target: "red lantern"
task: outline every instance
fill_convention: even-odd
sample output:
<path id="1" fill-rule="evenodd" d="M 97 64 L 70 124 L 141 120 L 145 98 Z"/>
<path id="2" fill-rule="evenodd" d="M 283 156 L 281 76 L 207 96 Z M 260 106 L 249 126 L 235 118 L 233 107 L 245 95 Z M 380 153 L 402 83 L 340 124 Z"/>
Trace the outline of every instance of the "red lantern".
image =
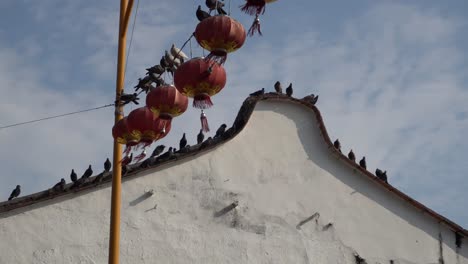
<path id="1" fill-rule="evenodd" d="M 256 30 L 261 36 L 262 34 L 260 24 L 259 16 L 260 14 L 264 14 L 266 4 L 277 1 L 275 0 L 246 0 L 245 4 L 241 6 L 241 10 L 246 13 L 250 15 L 255 15 L 255 19 L 253 23 L 248 32 L 248 36 L 253 36 L 255 33 Z"/>
<path id="2" fill-rule="evenodd" d="M 246 37 L 246 33 L 242 24 L 228 16 L 219 15 L 207 18 L 201 21 L 197 26 L 194 35 L 199 45 L 210 52 L 206 59 L 212 58 L 222 65 L 226 60 L 227 54 L 241 48 L 245 41 Z"/>
<path id="3" fill-rule="evenodd" d="M 205 60 L 202 58 L 194 58 L 181 65 L 176 71 L 174 75 L 174 83 L 178 91 L 189 97 L 194 98 L 193 107 L 204 109 L 210 108 L 213 104 L 210 97 L 220 92 L 224 87 L 226 83 L 226 70 L 220 65 L 211 60 Z"/>
<path id="4" fill-rule="evenodd" d="M 114 138 L 118 143 L 126 145 L 126 150 L 125 148 L 124 154 L 126 155 L 130 152 L 132 147 L 138 144 L 139 139 L 133 135 L 132 134 L 129 128 L 128 123 L 127 117 L 124 117 L 124 118 L 120 120 L 116 123 L 112 129 L 112 133 Z"/>
<path id="5" fill-rule="evenodd" d="M 180 115 L 186 111 L 188 107 L 188 98 L 177 90 L 175 86 L 171 85 L 166 85 L 164 86 L 160 86 L 153 89 L 148 94 L 146 98 L 146 104 L 149 109 L 162 120 L 170 121 L 172 118 Z"/>

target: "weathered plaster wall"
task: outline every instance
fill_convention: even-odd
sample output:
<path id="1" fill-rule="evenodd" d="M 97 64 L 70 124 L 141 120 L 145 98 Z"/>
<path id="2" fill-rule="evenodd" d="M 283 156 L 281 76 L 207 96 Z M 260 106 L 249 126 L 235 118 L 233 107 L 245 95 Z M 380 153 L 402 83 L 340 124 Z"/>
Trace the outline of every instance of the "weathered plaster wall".
<path id="1" fill-rule="evenodd" d="M 454 233 L 347 166 L 330 153 L 321 137 L 314 115 L 304 107 L 289 102 L 259 102 L 246 128 L 231 141 L 212 151 L 169 167 L 145 172 L 123 183 L 123 206 L 121 244 L 121 263 L 356 263 L 354 254 L 358 254 L 369 263 L 419 263 L 468 263 L 468 241 L 464 240 L 461 249 L 456 248 Z M 68 196 L 0 215 L 0 263 L 107 263 L 107 249 L 109 225 L 110 186 L 82 194 Z M 226 213 L 221 210 L 237 200 L 239 205 Z M 149 197 L 143 194 L 151 188 L 156 192 Z"/>

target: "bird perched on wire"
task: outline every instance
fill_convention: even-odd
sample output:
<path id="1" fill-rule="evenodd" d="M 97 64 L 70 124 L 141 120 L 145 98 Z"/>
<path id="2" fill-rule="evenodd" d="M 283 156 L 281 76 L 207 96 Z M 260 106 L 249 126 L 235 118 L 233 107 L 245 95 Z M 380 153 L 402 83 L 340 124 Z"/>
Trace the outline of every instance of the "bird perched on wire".
<path id="1" fill-rule="evenodd" d="M 218 129 L 216 132 L 215 136 L 213 137 L 216 138 L 222 136 L 225 132 L 227 126 L 226 124 L 222 124 Z"/>
<path id="2" fill-rule="evenodd" d="M 359 164 L 362 168 L 367 169 L 365 156 L 360 160 Z"/>
<path id="3" fill-rule="evenodd" d="M 119 100 L 114 104 L 118 104 L 125 105 L 131 102 L 135 103 L 137 105 L 139 104 L 138 99 L 139 101 L 138 94 L 136 93 L 130 94 L 126 94 L 124 93 L 119 96 Z"/>
<path id="4" fill-rule="evenodd" d="M 293 93 L 292 83 L 290 83 L 290 85 L 286 88 L 286 92 L 287 96 L 291 97 Z"/>
<path id="5" fill-rule="evenodd" d="M 282 87 L 280 82 L 278 81 L 274 84 L 274 88 L 276 92 L 276 93 L 281 94 L 282 94 Z"/>
<path id="6" fill-rule="evenodd" d="M 156 147 L 152 153 L 150 157 L 154 157 L 158 156 L 164 151 L 165 147 L 164 145 L 160 145 Z"/>
<path id="7" fill-rule="evenodd" d="M 227 15 L 227 12 L 221 7 L 224 7 L 225 4 L 222 2 L 218 0 L 206 0 L 205 3 L 208 8 L 209 8 L 210 12 L 210 15 L 212 10 L 217 10 L 218 14 L 223 15 Z"/>
<path id="8" fill-rule="evenodd" d="M 58 182 L 58 183 L 54 185 L 52 189 L 55 191 L 64 190 L 65 188 L 66 182 L 64 178 L 61 178 L 60 182 Z"/>
<path id="9" fill-rule="evenodd" d="M 169 67 L 169 65 L 167 61 L 166 60 L 165 56 L 162 56 L 160 60 L 160 64 L 159 65 L 165 69 L 168 67 Z"/>
<path id="10" fill-rule="evenodd" d="M 310 94 L 312 95 L 305 96 L 302 100 L 312 104 L 313 105 L 315 105 L 317 103 L 318 99 L 319 96 L 317 95 L 318 96 L 314 96 L 314 94 Z"/>
<path id="11" fill-rule="evenodd" d="M 211 15 L 207 12 L 201 9 L 201 5 L 199 5 L 197 11 L 196 10 L 196 15 L 199 21 L 202 21 L 207 18 L 211 17 Z"/>
<path id="12" fill-rule="evenodd" d="M 150 76 L 145 76 L 143 79 L 141 78 L 138 79 L 138 83 L 135 87 L 134 85 L 135 91 L 139 91 L 137 90 L 141 89 L 145 91 L 147 91 L 149 90 L 149 86 L 151 86 L 152 81 Z"/>
<path id="13" fill-rule="evenodd" d="M 156 65 L 146 69 L 147 72 L 146 75 L 153 74 L 161 75 L 162 74 L 166 71 L 165 70 L 162 66 L 158 64 L 159 65 Z"/>
<path id="14" fill-rule="evenodd" d="M 89 165 L 89 166 L 82 176 L 81 178 L 85 179 L 90 177 L 91 175 L 92 177 L 93 171 L 91 165 Z"/>
<path id="15" fill-rule="evenodd" d="M 376 177 L 385 182 L 388 183 L 387 180 L 386 170 L 385 172 L 381 172 L 383 171 L 377 168 L 375 172 Z"/>
<path id="16" fill-rule="evenodd" d="M 262 88 L 262 89 L 250 94 L 250 96 L 259 96 L 264 94 L 265 88 Z"/>
<path id="17" fill-rule="evenodd" d="M 341 153 L 341 145 L 338 139 L 336 139 L 334 143 L 334 147 Z"/>
<path id="18" fill-rule="evenodd" d="M 109 172 L 111 168 L 112 165 L 109 159 L 110 158 L 107 158 L 104 164 L 104 170 L 105 172 Z"/>
<path id="19" fill-rule="evenodd" d="M 183 133 L 183 137 L 181 139 L 179 143 L 179 149 L 181 150 L 185 148 L 187 144 L 187 140 L 185 134 L 186 133 Z"/>
<path id="20" fill-rule="evenodd" d="M 353 153 L 352 148 L 348 154 L 348 158 L 352 161 L 355 162 L 356 158 L 354 152 Z"/>
<path id="21" fill-rule="evenodd" d="M 78 180 L 77 175 L 74 170 L 73 168 L 70 175 L 71 182 L 72 181 L 74 183 Z"/>
<path id="22" fill-rule="evenodd" d="M 200 131 L 198 135 L 197 136 L 197 144 L 201 144 L 203 142 L 204 138 L 203 130 L 201 128 Z"/>
<path id="23" fill-rule="evenodd" d="M 18 184 L 14 190 L 13 190 L 8 199 L 8 201 L 9 201 L 19 196 L 21 192 L 21 186 L 19 185 Z"/>
<path id="24" fill-rule="evenodd" d="M 171 53 L 174 57 L 179 59 L 181 63 L 190 58 L 183 52 L 183 51 L 175 46 L 175 44 L 172 44 L 170 51 Z"/>

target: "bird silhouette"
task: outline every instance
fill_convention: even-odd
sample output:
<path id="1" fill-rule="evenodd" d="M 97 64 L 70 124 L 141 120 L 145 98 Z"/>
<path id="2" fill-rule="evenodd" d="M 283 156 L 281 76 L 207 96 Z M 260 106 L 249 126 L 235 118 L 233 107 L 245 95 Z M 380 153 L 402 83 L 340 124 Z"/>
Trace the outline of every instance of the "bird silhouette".
<path id="1" fill-rule="evenodd" d="M 138 100 L 141 98 L 138 98 L 138 94 L 136 93 L 131 94 L 127 94 L 123 93 L 119 98 L 119 103 L 122 105 L 126 105 L 130 103 L 131 102 L 135 103 L 137 105 L 139 104 Z"/>
<path id="2" fill-rule="evenodd" d="M 341 145 L 338 139 L 336 139 L 333 145 L 334 145 L 334 146 L 341 154 Z"/>
<path id="3" fill-rule="evenodd" d="M 165 147 L 164 145 L 160 145 L 156 147 L 152 153 L 150 157 L 155 157 L 159 155 L 164 151 Z"/>
<path id="4" fill-rule="evenodd" d="M 91 175 L 92 177 L 93 171 L 91 165 L 89 165 L 89 166 L 82 176 L 82 178 L 84 178 L 85 179 L 90 177 Z"/>
<path id="5" fill-rule="evenodd" d="M 209 8 L 211 14 L 212 9 L 213 10 L 217 10 L 218 14 L 223 15 L 227 15 L 227 12 L 221 7 L 224 7 L 225 4 L 218 0 L 206 0 L 205 3 L 208 8 Z"/>
<path id="6" fill-rule="evenodd" d="M 168 151 L 161 155 L 157 158 L 158 162 L 160 160 L 168 159 L 174 155 L 174 149 L 171 147 L 169 147 Z"/>
<path id="7" fill-rule="evenodd" d="M 318 97 L 318 95 L 316 96 L 313 94 L 306 96 L 301 100 L 303 100 L 314 105 L 317 103 L 319 95 Z"/>
<path id="8" fill-rule="evenodd" d="M 70 178 L 72 182 L 76 182 L 78 178 L 77 179 L 77 175 L 74 170 L 73 168 L 70 175 Z"/>
<path id="9" fill-rule="evenodd" d="M 376 177 L 383 181 L 387 183 L 387 177 L 386 172 L 387 171 L 383 172 L 378 167 L 375 172 Z"/>
<path id="10" fill-rule="evenodd" d="M 162 56 L 160 60 L 160 66 L 164 68 L 165 69 L 169 67 L 169 65 L 167 61 L 166 60 L 165 56 Z"/>
<path id="11" fill-rule="evenodd" d="M 21 192 L 21 186 L 19 185 L 18 184 L 14 190 L 13 190 L 8 199 L 8 201 L 9 201 L 19 196 Z"/>
<path id="12" fill-rule="evenodd" d="M 197 11 L 196 10 L 196 15 L 199 21 L 203 21 L 205 19 L 210 17 L 211 15 L 207 12 L 201 9 L 201 5 L 199 5 Z"/>
<path id="13" fill-rule="evenodd" d="M 64 190 L 65 188 L 66 182 L 64 178 L 61 178 L 61 181 L 54 185 L 52 189 L 57 191 L 58 190 Z"/>
<path id="14" fill-rule="evenodd" d="M 158 64 L 159 65 L 156 65 L 152 67 L 146 69 L 147 73 L 147 75 L 151 74 L 155 74 L 160 75 L 164 73 L 165 71 L 165 70 L 162 66 Z"/>
<path id="15" fill-rule="evenodd" d="M 292 83 L 290 83 L 290 84 L 286 89 L 286 94 L 290 97 L 292 96 L 293 92 Z"/>
<path id="16" fill-rule="evenodd" d="M 204 138 L 203 130 L 201 128 L 200 131 L 198 135 L 197 136 L 197 144 L 201 144 L 203 142 Z"/>
<path id="17" fill-rule="evenodd" d="M 104 168 L 105 172 L 109 172 L 111 168 L 112 165 L 109 159 L 110 158 L 107 158 L 104 164 Z"/>
<path id="18" fill-rule="evenodd" d="M 250 94 L 250 96 L 259 96 L 264 94 L 265 88 L 262 88 L 262 89 Z"/>
<path id="19" fill-rule="evenodd" d="M 215 138 L 219 137 L 223 135 L 227 126 L 226 124 L 222 124 L 218 129 L 216 132 L 215 136 L 213 137 Z"/>
<path id="20" fill-rule="evenodd" d="M 172 44 L 171 49 L 171 51 L 170 49 L 172 55 L 177 58 L 180 59 L 181 64 L 183 61 L 188 59 L 188 56 L 181 50 L 174 45 L 176 44 Z"/>
<path id="21" fill-rule="evenodd" d="M 352 161 L 355 162 L 356 158 L 354 152 L 353 153 L 352 148 L 348 154 L 348 158 Z"/>
<path id="22" fill-rule="evenodd" d="M 275 91 L 279 94 L 282 94 L 282 87 L 280 82 L 278 80 L 274 85 L 274 87 Z"/>
<path id="23" fill-rule="evenodd" d="M 183 133 L 183 137 L 181 139 L 179 143 L 179 149 L 181 150 L 185 148 L 187 144 L 187 140 L 185 134 L 186 133 Z"/>
<path id="24" fill-rule="evenodd" d="M 362 168 L 367 169 L 365 156 L 360 160 L 359 164 Z"/>

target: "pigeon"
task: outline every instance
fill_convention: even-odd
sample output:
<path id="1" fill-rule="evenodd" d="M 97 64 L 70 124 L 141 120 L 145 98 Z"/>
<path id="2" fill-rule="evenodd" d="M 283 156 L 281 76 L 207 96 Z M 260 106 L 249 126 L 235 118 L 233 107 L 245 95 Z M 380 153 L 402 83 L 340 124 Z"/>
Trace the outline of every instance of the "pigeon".
<path id="1" fill-rule="evenodd" d="M 201 128 L 200 131 L 198 135 L 197 136 L 197 144 L 201 144 L 203 142 L 204 138 L 203 130 Z"/>
<path id="2" fill-rule="evenodd" d="M 286 92 L 287 96 L 291 97 L 293 93 L 292 83 L 290 83 L 290 85 L 286 88 Z"/>
<path id="3" fill-rule="evenodd" d="M 137 105 L 139 104 L 138 99 L 139 101 L 138 95 L 137 93 L 129 94 L 122 93 L 124 94 L 120 95 L 118 102 L 122 104 L 122 105 L 126 105 L 130 103 L 131 102 L 135 103 Z M 116 103 L 117 105 L 117 102 Z"/>
<path id="4" fill-rule="evenodd" d="M 259 96 L 264 94 L 265 88 L 262 88 L 262 89 L 250 94 L 250 96 Z"/>
<path id="5" fill-rule="evenodd" d="M 318 100 L 318 96 L 319 98 L 318 94 L 317 96 L 313 96 L 315 95 L 313 94 L 306 96 L 301 100 L 303 100 L 312 104 L 313 105 L 315 105 Z"/>
<path id="6" fill-rule="evenodd" d="M 111 168 L 111 164 L 112 165 L 109 159 L 110 158 L 107 158 L 104 164 L 104 168 L 105 172 L 109 172 Z"/>
<path id="7" fill-rule="evenodd" d="M 227 126 L 226 124 L 222 124 L 218 129 L 216 132 L 215 136 L 213 137 L 215 138 L 219 137 L 223 135 Z"/>
<path id="8" fill-rule="evenodd" d="M 125 166 L 131 163 L 133 159 L 133 153 L 129 154 L 131 155 L 128 155 L 121 160 L 122 166 Z"/>
<path id="9" fill-rule="evenodd" d="M 282 94 L 282 87 L 280 82 L 278 80 L 274 85 L 274 87 L 275 91 L 279 94 Z"/>
<path id="10" fill-rule="evenodd" d="M 164 73 L 165 71 L 165 69 L 160 65 L 156 65 L 154 66 L 146 69 L 147 73 L 147 75 L 150 74 L 155 74 L 160 75 Z"/>
<path id="11" fill-rule="evenodd" d="M 15 189 L 13 190 L 8 199 L 8 201 L 9 201 L 19 196 L 21 192 L 21 188 L 20 185 L 17 185 Z"/>
<path id="12" fill-rule="evenodd" d="M 223 15 L 227 15 L 227 12 L 221 7 L 225 7 L 223 6 L 226 5 L 218 0 L 206 0 L 205 2 L 206 6 L 210 9 L 210 12 L 215 9 L 217 10 L 218 14 Z"/>
<path id="13" fill-rule="evenodd" d="M 180 59 L 181 64 L 183 61 L 188 59 L 188 56 L 181 50 L 174 45 L 176 44 L 172 44 L 171 49 L 171 54 L 176 58 Z"/>
<path id="14" fill-rule="evenodd" d="M 82 176 L 82 178 L 83 178 L 85 179 L 90 177 L 91 175 L 92 177 L 93 171 L 91 167 L 91 166 L 90 164 L 87 170 L 86 170 Z"/>
<path id="15" fill-rule="evenodd" d="M 199 5 L 197 11 L 196 10 L 196 15 L 199 21 L 203 21 L 205 19 L 210 17 L 211 15 L 205 11 L 201 9 L 201 5 Z"/>
<path id="16" fill-rule="evenodd" d="M 169 68 L 169 65 L 167 61 L 166 60 L 165 56 L 162 56 L 160 60 L 160 66 L 164 68 L 165 70 L 168 66 Z"/>
<path id="17" fill-rule="evenodd" d="M 185 134 L 186 133 L 183 133 L 183 137 L 181 139 L 179 143 L 179 149 L 181 150 L 185 148 L 187 144 L 187 140 Z"/>
<path id="18" fill-rule="evenodd" d="M 93 181 L 93 183 L 97 183 L 101 182 L 104 176 L 104 173 L 99 173 L 101 174 L 97 175 Z"/>
<path id="19" fill-rule="evenodd" d="M 336 149 L 341 153 L 341 145 L 338 139 L 336 140 L 335 140 L 334 144 L 333 144 Z"/>
<path id="20" fill-rule="evenodd" d="M 386 170 L 385 172 L 381 172 L 383 171 L 377 168 L 375 172 L 376 177 L 383 181 L 387 183 L 387 179 Z"/>
<path id="21" fill-rule="evenodd" d="M 66 182 L 64 178 L 61 178 L 61 181 L 59 182 L 53 186 L 53 190 L 64 190 L 65 188 Z"/>
<path id="22" fill-rule="evenodd" d="M 156 147 L 152 153 L 150 157 L 154 157 L 158 156 L 164 151 L 165 147 L 164 145 L 160 145 Z"/>
<path id="23" fill-rule="evenodd" d="M 136 91 L 139 89 L 144 89 L 142 90 L 146 89 L 147 86 L 151 84 L 151 80 L 149 76 L 145 76 L 143 79 L 141 78 L 138 79 L 138 84 L 135 86 L 134 87 Z"/>
<path id="24" fill-rule="evenodd" d="M 73 169 L 72 170 L 70 176 L 70 178 L 72 182 L 76 182 L 78 178 L 77 179 L 77 174 L 75 173 Z"/>
<path id="25" fill-rule="evenodd" d="M 359 164 L 362 168 L 367 169 L 365 157 L 364 157 L 360 160 Z"/>
<path id="26" fill-rule="evenodd" d="M 356 158 L 354 152 L 353 153 L 352 148 L 348 154 L 348 158 L 352 161 L 355 162 Z"/>
<path id="27" fill-rule="evenodd" d="M 172 67 L 174 64 L 175 57 L 168 52 L 170 51 L 165 50 L 165 56 L 164 54 L 165 59 L 169 66 L 170 67 Z"/>
<path id="28" fill-rule="evenodd" d="M 157 160 L 160 160 L 167 159 L 173 156 L 175 150 L 171 147 L 169 147 L 168 151 L 158 157 Z"/>

